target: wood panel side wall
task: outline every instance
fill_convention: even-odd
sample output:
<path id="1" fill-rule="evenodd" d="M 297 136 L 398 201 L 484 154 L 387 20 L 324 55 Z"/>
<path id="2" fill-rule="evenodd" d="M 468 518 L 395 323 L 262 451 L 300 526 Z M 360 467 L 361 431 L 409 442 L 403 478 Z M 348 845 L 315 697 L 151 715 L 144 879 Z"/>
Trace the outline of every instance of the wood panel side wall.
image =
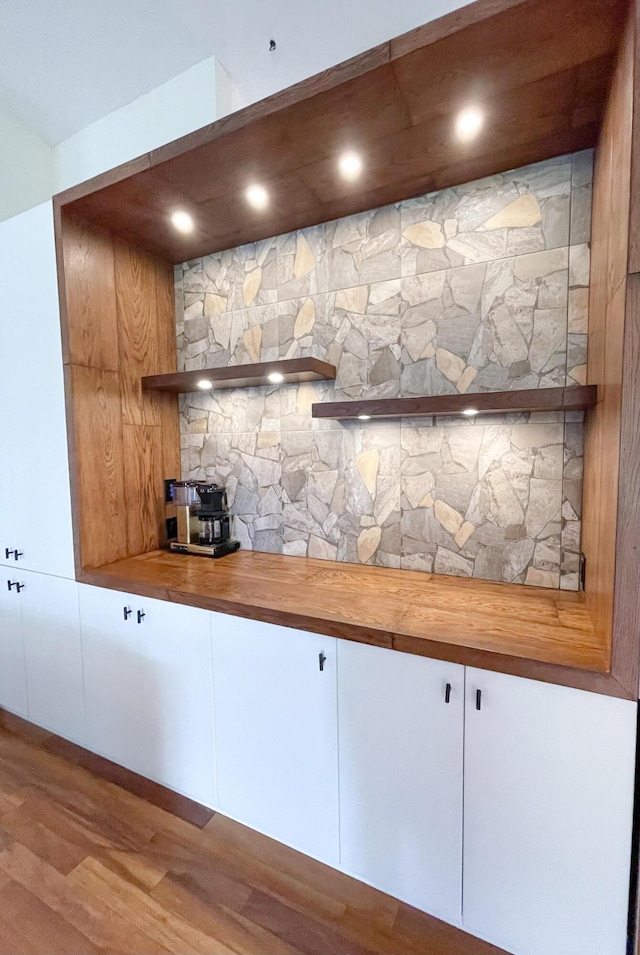
<path id="1" fill-rule="evenodd" d="M 143 375 L 176 371 L 172 266 L 98 229 L 62 213 L 56 216 L 59 259 L 63 264 L 61 292 L 67 410 L 72 478 L 72 496 L 77 573 L 160 547 L 164 540 L 164 478 L 179 475 L 179 445 L 177 397 L 143 393 L 139 382 Z"/>
<path id="2" fill-rule="evenodd" d="M 628 306 L 627 286 L 631 201 L 631 171 L 632 167 L 636 31 L 634 10 L 623 35 L 613 76 L 597 152 L 594 177 L 588 373 L 588 383 L 598 385 L 599 403 L 587 416 L 585 439 L 585 469 L 583 527 L 583 550 L 587 559 L 586 588 L 594 624 L 612 649 L 612 675 L 630 691 L 636 692 L 638 676 L 638 635 L 621 617 L 623 594 L 616 591 L 616 564 L 624 561 L 618 529 L 619 500 L 624 496 L 628 476 L 620 467 L 620 451 L 625 405 L 629 399 L 632 382 L 622 379 Z"/>

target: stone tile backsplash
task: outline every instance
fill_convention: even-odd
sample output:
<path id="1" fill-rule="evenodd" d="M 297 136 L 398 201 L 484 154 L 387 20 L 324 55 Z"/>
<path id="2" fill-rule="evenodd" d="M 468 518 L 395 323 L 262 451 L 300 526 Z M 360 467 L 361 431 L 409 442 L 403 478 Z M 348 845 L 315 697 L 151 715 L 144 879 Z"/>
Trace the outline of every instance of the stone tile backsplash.
<path id="1" fill-rule="evenodd" d="M 582 424 L 579 415 L 527 415 L 465 419 L 425 419 L 346 423 L 310 418 L 313 401 L 536 388 L 584 383 L 586 376 L 592 154 L 586 151 L 189 262 L 175 269 L 179 369 L 196 369 L 311 354 L 337 365 L 337 382 L 185 395 L 180 398 L 183 477 L 220 481 L 227 485 L 236 534 L 245 548 L 577 590 L 582 486 Z"/>

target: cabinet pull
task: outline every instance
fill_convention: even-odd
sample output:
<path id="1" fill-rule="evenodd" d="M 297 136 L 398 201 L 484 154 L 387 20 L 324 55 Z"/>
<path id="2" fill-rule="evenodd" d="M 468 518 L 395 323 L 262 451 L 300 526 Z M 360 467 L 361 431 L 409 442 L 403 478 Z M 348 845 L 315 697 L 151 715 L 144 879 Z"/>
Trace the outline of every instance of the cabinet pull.
<path id="1" fill-rule="evenodd" d="M 126 606 L 123 608 L 123 612 L 124 620 L 127 621 L 129 617 L 133 612 L 131 608 Z"/>
<path id="2" fill-rule="evenodd" d="M 19 594 L 23 588 L 24 590 L 25 588 L 25 584 L 23 583 L 16 582 L 16 589 Z"/>
<path id="3" fill-rule="evenodd" d="M 138 609 L 137 614 L 137 623 L 140 624 L 145 617 L 146 615 L 144 611 Z"/>
<path id="4" fill-rule="evenodd" d="M 320 672 L 324 672 L 324 666 L 327 658 L 323 652 L 319 652 L 319 668 Z"/>
<path id="5" fill-rule="evenodd" d="M 452 688 L 450 683 L 446 683 L 444 700 L 445 700 L 446 705 L 450 703 L 451 691 Z"/>
<path id="6" fill-rule="evenodd" d="M 16 581 L 7 580 L 7 587 L 10 592 L 14 587 L 18 594 L 25 588 L 25 584 L 20 582 Z"/>
<path id="7" fill-rule="evenodd" d="M 479 711 L 481 710 L 481 701 L 482 691 L 478 688 L 476 691 L 476 710 Z"/>
<path id="8" fill-rule="evenodd" d="M 22 555 L 23 557 L 23 552 L 16 549 L 14 552 L 14 560 L 17 561 Z"/>
<path id="9" fill-rule="evenodd" d="M 9 559 L 12 554 L 14 554 L 14 550 L 13 549 L 5 548 L 5 559 Z"/>

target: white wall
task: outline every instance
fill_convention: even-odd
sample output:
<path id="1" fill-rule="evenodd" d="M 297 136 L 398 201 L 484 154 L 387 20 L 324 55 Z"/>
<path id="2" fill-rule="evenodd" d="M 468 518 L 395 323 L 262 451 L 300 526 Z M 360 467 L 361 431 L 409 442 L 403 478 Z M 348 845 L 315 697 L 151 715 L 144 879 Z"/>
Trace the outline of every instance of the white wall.
<path id="1" fill-rule="evenodd" d="M 216 58 L 210 57 L 124 107 L 111 113 L 80 131 L 55 147 L 56 165 L 56 191 L 60 191 L 95 176 L 210 123 L 218 117 L 217 83 L 221 84 L 222 101 L 231 103 L 232 91 L 225 86 L 230 83 L 224 72 L 216 68 Z"/>
<path id="2" fill-rule="evenodd" d="M 54 189 L 54 150 L 43 140 L 8 113 L 0 109 L 0 222 L 43 202 L 51 196 Z"/>

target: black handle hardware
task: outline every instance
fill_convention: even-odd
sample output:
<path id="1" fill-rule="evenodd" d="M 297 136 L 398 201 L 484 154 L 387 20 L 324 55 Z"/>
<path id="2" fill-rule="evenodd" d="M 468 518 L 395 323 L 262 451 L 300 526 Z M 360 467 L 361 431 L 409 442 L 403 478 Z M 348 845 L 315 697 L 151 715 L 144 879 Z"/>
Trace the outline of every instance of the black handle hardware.
<path id="1" fill-rule="evenodd" d="M 17 582 L 13 582 L 9 580 L 7 580 L 7 586 L 9 591 L 11 591 L 13 587 L 17 585 Z"/>
<path id="2" fill-rule="evenodd" d="M 452 688 L 450 683 L 446 683 L 445 691 L 445 695 L 444 699 L 446 704 L 450 704 L 451 690 Z"/>
<path id="3" fill-rule="evenodd" d="M 479 711 L 481 710 L 481 700 L 482 692 L 479 688 L 476 691 L 476 710 Z"/>
<path id="4" fill-rule="evenodd" d="M 23 552 L 16 549 L 5 548 L 5 559 L 9 559 L 12 555 L 16 562 L 22 555 L 23 557 Z"/>
<path id="5" fill-rule="evenodd" d="M 16 549 L 14 552 L 14 560 L 17 561 L 22 555 L 23 557 L 23 552 L 20 551 Z"/>
<path id="6" fill-rule="evenodd" d="M 146 615 L 144 611 L 138 609 L 137 614 L 137 623 L 140 624 L 145 617 Z"/>
<path id="7" fill-rule="evenodd" d="M 5 548 L 5 559 L 9 559 L 11 555 L 12 555 L 16 552 L 13 549 Z"/>
<path id="8" fill-rule="evenodd" d="M 126 606 L 123 608 L 123 612 L 124 620 L 127 621 L 129 617 L 133 612 L 131 608 Z"/>
<path id="9" fill-rule="evenodd" d="M 319 652 L 319 668 L 320 672 L 324 672 L 324 666 L 327 658 L 323 652 Z"/>
<path id="10" fill-rule="evenodd" d="M 16 589 L 18 593 L 20 593 L 22 589 L 25 589 L 25 584 L 23 583 L 16 582 Z"/>

